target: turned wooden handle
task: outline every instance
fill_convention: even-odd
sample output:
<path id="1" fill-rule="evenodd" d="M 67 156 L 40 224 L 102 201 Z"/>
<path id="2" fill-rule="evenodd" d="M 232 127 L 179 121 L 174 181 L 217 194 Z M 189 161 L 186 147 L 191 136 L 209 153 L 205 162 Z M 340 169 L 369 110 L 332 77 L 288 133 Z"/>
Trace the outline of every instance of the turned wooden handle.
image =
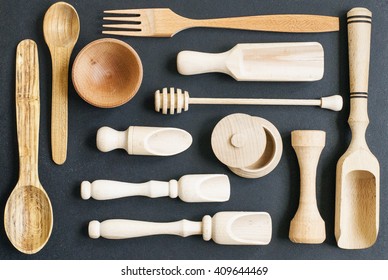
<path id="1" fill-rule="evenodd" d="M 91 182 L 83 181 L 81 185 L 81 197 L 86 200 L 91 197 L 97 200 L 106 200 L 126 197 L 133 196 L 146 196 L 152 198 L 162 197 L 169 196 L 173 198 L 176 198 L 178 194 L 177 184 L 177 180 L 171 180 L 174 182 L 166 182 L 156 181 L 152 180 L 148 182 L 135 184 L 131 183 L 122 182 L 107 180 L 98 180 Z"/>
<path id="2" fill-rule="evenodd" d="M 352 132 L 352 138 L 351 147 L 362 147 L 367 148 L 365 137 L 366 130 L 369 123 L 367 108 L 368 88 L 370 53 L 371 29 L 372 13 L 368 10 L 364 8 L 354 8 L 347 13 L 348 21 L 348 38 L 349 60 L 350 96 L 350 112 L 348 121 Z"/>
<path id="3" fill-rule="evenodd" d="M 368 93 L 369 64 L 370 60 L 370 51 L 371 31 L 372 13 L 368 10 L 364 8 L 354 8 L 347 13 L 348 33 L 349 63 L 350 87 L 350 94 L 359 93 Z"/>
<path id="4" fill-rule="evenodd" d="M 325 144 L 325 132 L 316 130 L 300 130 L 296 131 L 292 131 L 291 136 L 292 145 L 296 153 L 298 159 L 300 170 L 300 197 L 298 210 L 291 222 L 289 233 L 289 237 L 292 242 L 299 243 L 305 243 L 316 244 L 321 243 L 326 239 L 325 228 L 325 223 L 321 217 L 317 206 L 316 195 L 316 171 L 320 155 Z"/>
<path id="5" fill-rule="evenodd" d="M 202 234 L 202 222 L 195 222 L 184 220 L 174 222 L 162 223 L 141 221 L 133 220 L 114 219 L 110 220 L 106 220 L 102 222 L 94 221 L 90 221 L 88 230 L 90 237 L 95 239 L 101 237 L 109 239 L 121 239 L 132 238 L 163 234 L 176 235 L 184 237 L 192 235 Z"/>
<path id="6" fill-rule="evenodd" d="M 199 74 L 216 72 L 223 73 L 231 75 L 231 74 L 226 65 L 226 62 L 231 51 L 229 51 L 222 53 L 214 53 L 216 54 L 193 51 L 181 51 L 177 56 L 177 69 L 180 74 L 185 75 L 192 75 Z"/>
<path id="7" fill-rule="evenodd" d="M 16 114 L 19 156 L 19 183 L 25 185 L 31 185 L 38 186 L 38 163 L 39 128 L 40 108 L 39 85 L 39 68 L 38 53 L 36 43 L 31 40 L 22 40 L 17 47 L 16 60 Z"/>

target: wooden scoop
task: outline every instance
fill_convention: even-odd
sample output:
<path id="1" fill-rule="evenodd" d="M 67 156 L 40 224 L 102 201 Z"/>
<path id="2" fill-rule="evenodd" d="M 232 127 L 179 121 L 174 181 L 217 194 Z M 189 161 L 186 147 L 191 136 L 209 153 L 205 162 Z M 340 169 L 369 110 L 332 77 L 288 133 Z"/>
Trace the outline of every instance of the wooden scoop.
<path id="1" fill-rule="evenodd" d="M 238 212 L 233 211 L 229 212 L 219 212 L 211 218 L 209 215 L 204 216 L 201 222 L 197 222 L 184 220 L 166 223 L 160 223 L 131 220 L 120 220 L 122 219 L 107 220 L 102 222 L 92 221 L 89 224 L 89 236 L 95 239 L 101 237 L 109 239 L 123 239 L 163 234 L 178 235 L 184 237 L 195 235 L 202 235 L 205 241 L 212 239 L 215 243 L 225 245 L 265 245 L 269 244 L 272 234 L 272 224 L 270 215 L 265 212 Z"/>
<path id="2" fill-rule="evenodd" d="M 16 60 L 16 106 L 17 128 L 19 155 L 19 179 L 6 204 L 4 216 L 4 223 L 6 234 L 13 245 L 20 251 L 27 254 L 33 254 L 42 249 L 47 242 L 51 234 L 53 223 L 53 215 L 51 203 L 47 194 L 40 183 L 38 176 L 38 152 L 40 101 L 39 98 L 39 68 L 37 47 L 34 41 L 28 40 L 21 41 L 17 47 Z"/>
<path id="3" fill-rule="evenodd" d="M 369 120 L 367 112 L 368 84 L 370 52 L 371 22 L 371 12 L 364 8 L 354 8 L 347 13 L 350 83 L 350 113 L 348 121 L 352 134 L 351 142 L 347 150 L 337 163 L 336 180 L 335 234 L 338 246 L 345 249 L 358 249 L 367 248 L 373 245 L 377 238 L 379 227 L 380 172 L 379 163 L 375 156 L 370 151 L 366 142 L 365 135 Z"/>
<path id="4" fill-rule="evenodd" d="M 314 81 L 319 80 L 323 77 L 324 69 L 324 53 L 321 44 L 314 42 L 306 43 L 271 43 L 249 44 L 238 44 L 230 50 L 223 53 L 213 54 L 190 51 L 183 51 L 178 54 L 177 59 L 177 67 L 180 74 L 187 75 L 191 75 L 204 73 L 217 72 L 228 74 L 238 81 Z"/>
<path id="5" fill-rule="evenodd" d="M 145 196 L 153 198 L 169 196 L 171 198 L 179 197 L 182 201 L 189 202 L 221 202 L 228 201 L 230 196 L 230 185 L 228 177 L 222 174 L 198 174 L 194 175 L 185 175 L 178 180 L 171 180 L 168 182 L 154 181 L 154 180 L 144 183 L 137 184 L 105 180 L 97 180 L 91 183 L 87 181 L 81 182 L 81 197 L 86 200 L 91 197 L 98 200 L 104 200 L 113 199 L 131 196 Z"/>
<path id="6" fill-rule="evenodd" d="M 79 36 L 80 28 L 80 24 L 78 15 L 74 7 L 67 3 L 63 2 L 57 2 L 48 9 L 44 17 L 43 27 L 44 37 L 47 44 L 50 50 L 52 61 L 52 99 L 51 132 L 52 157 L 54 162 L 58 164 L 62 164 L 66 161 L 67 153 L 68 125 L 68 77 L 70 56 Z"/>
<path id="7" fill-rule="evenodd" d="M 97 133 L 96 140 L 97 148 L 103 152 L 108 152 L 117 149 L 125 149 L 129 155 L 135 155 L 171 156 L 183 152 L 191 146 L 192 142 L 192 138 L 190 134 L 184 130 L 176 128 L 158 127 L 131 126 L 125 131 L 118 131 L 108 127 L 101 127 Z"/>

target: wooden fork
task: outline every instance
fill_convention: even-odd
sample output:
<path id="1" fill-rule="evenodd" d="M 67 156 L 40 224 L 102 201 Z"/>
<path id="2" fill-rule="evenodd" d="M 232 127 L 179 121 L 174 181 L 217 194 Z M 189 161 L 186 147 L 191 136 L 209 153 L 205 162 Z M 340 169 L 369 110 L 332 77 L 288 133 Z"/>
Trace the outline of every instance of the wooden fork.
<path id="1" fill-rule="evenodd" d="M 101 33 L 113 35 L 155 37 L 171 37 L 182 30 L 194 27 L 201 27 L 224 28 L 238 29 L 260 31 L 287 32 L 301 32 L 305 33 L 312 32 L 330 32 L 339 30 L 339 18 L 330 16 L 310 15 L 297 14 L 269 15 L 223 18 L 198 20 L 186 18 L 179 15 L 167 8 L 152 8 L 148 9 L 136 9 L 114 10 L 103 11 L 107 14 L 125 15 L 126 16 L 106 17 L 102 18 L 105 20 L 127 22 L 126 24 L 105 24 L 102 26 L 106 28 L 123 29 L 125 30 L 105 30 Z"/>

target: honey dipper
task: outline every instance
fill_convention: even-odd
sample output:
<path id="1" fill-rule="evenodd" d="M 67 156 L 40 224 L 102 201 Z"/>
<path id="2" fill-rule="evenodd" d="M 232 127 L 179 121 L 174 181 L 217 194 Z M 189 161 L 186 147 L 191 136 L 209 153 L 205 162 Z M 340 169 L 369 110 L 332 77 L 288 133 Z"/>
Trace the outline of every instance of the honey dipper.
<path id="1" fill-rule="evenodd" d="M 155 92 L 155 111 L 160 112 L 163 114 L 168 114 L 168 109 L 171 115 L 174 114 L 174 110 L 178 114 L 189 109 L 189 104 L 207 104 L 230 105 L 289 105 L 312 106 L 319 106 L 322 108 L 337 111 L 341 111 L 343 104 L 342 96 L 338 95 L 334 95 L 326 97 L 322 97 L 319 99 L 266 99 L 258 98 L 260 99 L 246 98 L 193 98 L 189 97 L 189 92 L 171 87 L 170 89 L 164 88 Z"/>

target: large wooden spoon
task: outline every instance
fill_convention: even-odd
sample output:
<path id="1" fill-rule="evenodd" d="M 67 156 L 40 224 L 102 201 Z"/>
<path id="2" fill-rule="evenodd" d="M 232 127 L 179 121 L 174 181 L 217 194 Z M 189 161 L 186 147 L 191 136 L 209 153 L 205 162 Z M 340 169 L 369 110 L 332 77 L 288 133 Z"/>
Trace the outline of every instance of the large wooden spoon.
<path id="1" fill-rule="evenodd" d="M 70 56 L 79 36 L 80 28 L 80 24 L 78 15 L 75 9 L 70 5 L 64 2 L 59 2 L 52 5 L 47 11 L 44 18 L 43 26 L 44 38 L 51 52 L 52 64 L 52 105 L 51 128 L 51 144 L 53 161 L 58 164 L 62 164 L 66 161 L 67 151 L 68 127 L 68 76 Z"/>
<path id="2" fill-rule="evenodd" d="M 38 252 L 47 242 L 51 234 L 53 223 L 53 215 L 51 203 L 47 194 L 40 183 L 38 176 L 38 150 L 40 105 L 39 96 L 39 69 L 37 47 L 34 41 L 28 40 L 21 41 L 17 47 L 16 62 L 16 106 L 17 128 L 19 155 L 19 179 L 6 204 L 4 216 L 4 223 L 7 236 L 13 245 L 20 251 L 27 254 L 32 254 Z"/>

